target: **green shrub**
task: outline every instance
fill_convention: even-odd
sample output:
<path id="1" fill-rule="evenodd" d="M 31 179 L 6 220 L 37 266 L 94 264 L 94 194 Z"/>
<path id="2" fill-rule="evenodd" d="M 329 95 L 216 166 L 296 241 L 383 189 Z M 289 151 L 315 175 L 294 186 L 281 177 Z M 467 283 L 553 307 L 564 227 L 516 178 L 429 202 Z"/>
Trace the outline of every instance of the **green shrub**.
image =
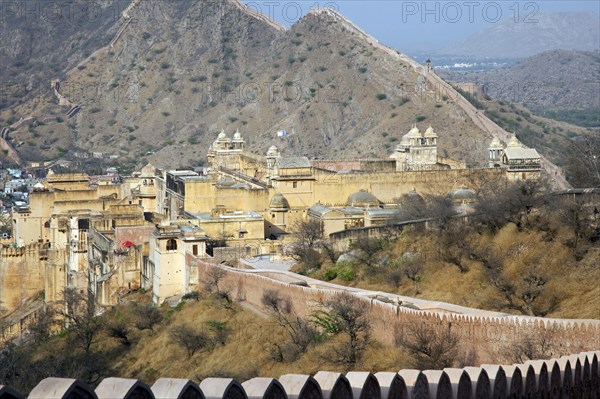
<path id="1" fill-rule="evenodd" d="M 353 268 L 349 267 L 346 267 L 340 271 L 338 275 L 342 280 L 347 281 L 351 281 L 355 279 L 356 277 L 356 273 Z"/>
<path id="2" fill-rule="evenodd" d="M 387 95 L 384 93 L 380 93 L 376 95 L 376 98 L 381 101 L 382 100 L 383 100 L 387 99 Z"/>
<path id="3" fill-rule="evenodd" d="M 199 301 L 201 297 L 201 294 L 197 291 L 191 291 L 191 292 L 184 294 L 182 297 L 183 300 L 194 300 Z"/>
<path id="4" fill-rule="evenodd" d="M 337 269 L 333 268 L 334 269 L 330 269 L 325 272 L 324 277 L 326 281 L 330 281 L 334 279 L 338 276 L 338 272 Z"/>
<path id="5" fill-rule="evenodd" d="M 415 119 L 417 122 L 421 122 L 425 120 L 428 117 L 421 115 L 417 115 Z"/>

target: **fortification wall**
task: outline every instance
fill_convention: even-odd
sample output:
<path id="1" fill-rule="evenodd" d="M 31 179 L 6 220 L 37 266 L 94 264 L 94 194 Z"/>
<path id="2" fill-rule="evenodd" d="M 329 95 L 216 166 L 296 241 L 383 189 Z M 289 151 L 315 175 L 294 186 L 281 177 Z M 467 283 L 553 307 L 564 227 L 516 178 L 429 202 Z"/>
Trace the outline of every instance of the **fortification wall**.
<path id="1" fill-rule="evenodd" d="M 352 371 L 344 374 L 319 370 L 315 375 L 287 374 L 277 378 L 254 378 L 242 383 L 232 378 L 206 378 L 199 384 L 187 379 L 160 378 L 151 387 L 139 380 L 118 378 L 104 378 L 95 390 L 82 381 L 62 378 L 45 378 L 33 389 L 29 397 L 42 399 L 75 397 L 107 399 L 162 398 L 285 399 L 289 398 L 308 399 L 360 399 L 475 398 L 596 398 L 600 393 L 600 373 L 598 365 L 600 350 L 547 360 L 537 360 L 515 365 L 487 365 L 483 367 L 447 368 L 443 370 L 416 370 L 404 369 L 397 372 L 384 372 L 374 373 Z M 18 392 L 0 384 L 0 396 L 11 398 L 25 398 Z"/>
<path id="2" fill-rule="evenodd" d="M 502 351 L 525 338 L 539 336 L 544 332 L 548 339 L 548 346 L 552 348 L 551 356 L 559 356 L 584 351 L 594 350 L 600 347 L 600 321 L 592 320 L 571 320 L 516 316 L 460 307 L 454 305 L 431 302 L 429 307 L 439 311 L 419 310 L 375 299 L 359 290 L 328 284 L 321 284 L 319 288 L 302 286 L 286 283 L 251 272 L 234 269 L 199 261 L 197 264 L 200 281 L 205 281 L 207 270 L 218 266 L 227 272 L 222 286 L 228 288 L 236 299 L 248 302 L 257 307 L 262 307 L 262 297 L 267 290 L 277 290 L 283 296 L 290 298 L 294 306 L 294 310 L 301 316 L 309 316 L 319 304 L 329 300 L 335 300 L 337 296 L 344 292 L 350 293 L 368 306 L 372 327 L 372 336 L 387 345 L 394 345 L 397 334 L 406 333 L 408 327 L 421 322 L 438 329 L 450 329 L 460 338 L 462 350 L 474 352 L 477 364 L 495 362 L 502 358 Z"/>
<path id="3" fill-rule="evenodd" d="M 44 289 L 44 270 L 45 254 L 41 244 L 33 244 L 19 248 L 4 248 L 0 249 L 0 315 L 9 313 L 13 311 L 26 300 Z"/>
<path id="4" fill-rule="evenodd" d="M 4 151 L 6 151 L 7 156 L 6 154 L 7 159 L 9 159 L 17 163 L 21 163 L 23 161 L 22 160 L 19 155 L 15 148 L 3 137 L 0 137 L 0 149 Z"/>

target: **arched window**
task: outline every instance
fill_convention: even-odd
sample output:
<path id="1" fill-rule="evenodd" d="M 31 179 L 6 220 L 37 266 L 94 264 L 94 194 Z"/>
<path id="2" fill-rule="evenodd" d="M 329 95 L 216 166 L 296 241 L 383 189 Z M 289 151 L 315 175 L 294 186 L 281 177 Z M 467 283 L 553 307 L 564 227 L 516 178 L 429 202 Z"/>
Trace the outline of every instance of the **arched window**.
<path id="1" fill-rule="evenodd" d="M 169 251 L 173 251 L 177 250 L 177 241 L 174 239 L 170 239 L 167 241 L 166 250 Z"/>

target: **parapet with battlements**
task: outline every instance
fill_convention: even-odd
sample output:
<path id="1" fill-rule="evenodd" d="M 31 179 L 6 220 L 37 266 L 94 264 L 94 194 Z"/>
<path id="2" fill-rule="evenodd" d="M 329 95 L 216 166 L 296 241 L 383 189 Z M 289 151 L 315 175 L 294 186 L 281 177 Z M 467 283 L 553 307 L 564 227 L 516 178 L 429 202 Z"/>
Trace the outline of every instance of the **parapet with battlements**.
<path id="1" fill-rule="evenodd" d="M 277 379 L 258 377 L 241 383 L 232 378 L 206 378 L 198 384 L 188 379 L 160 378 L 151 386 L 139 380 L 120 378 L 105 378 L 95 389 L 80 380 L 64 378 L 47 378 L 39 382 L 29 395 L 29 399 L 83 398 L 88 399 L 127 399 L 131 398 L 164 399 L 176 398 L 201 399 L 266 399 L 354 399 L 479 398 L 545 398 L 549 397 L 588 398 L 600 398 L 600 370 L 598 364 L 600 351 L 581 353 L 548 360 L 533 360 L 523 364 L 501 365 L 484 365 L 480 367 L 450 368 L 442 370 L 412 370 L 404 369 L 397 372 L 382 372 L 376 373 L 351 371 L 346 374 L 324 371 L 320 371 L 314 375 L 286 374 Z M 0 385 L 0 397 L 8 399 L 26 398 L 23 394 L 9 387 Z"/>

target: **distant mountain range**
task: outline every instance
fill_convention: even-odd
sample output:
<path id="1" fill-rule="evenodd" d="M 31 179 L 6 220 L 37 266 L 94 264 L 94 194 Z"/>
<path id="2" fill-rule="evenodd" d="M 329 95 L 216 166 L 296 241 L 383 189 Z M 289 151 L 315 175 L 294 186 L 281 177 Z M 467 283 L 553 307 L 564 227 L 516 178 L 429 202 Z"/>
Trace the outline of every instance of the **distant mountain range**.
<path id="1" fill-rule="evenodd" d="M 584 126 L 600 127 L 600 55 L 598 51 L 590 52 L 559 50 L 551 50 L 528 58 L 509 67 L 485 72 L 453 73 L 438 69 L 437 72 L 449 80 L 457 82 L 472 82 L 484 85 L 486 94 L 493 99 L 525 104 L 531 109 L 554 118 L 564 120 Z"/>
<path id="2" fill-rule="evenodd" d="M 600 46 L 600 31 L 599 14 L 591 12 L 566 12 L 544 13 L 540 12 L 531 17 L 523 16 L 519 22 L 511 18 L 503 20 L 469 37 L 463 41 L 451 44 L 431 52 L 438 55 L 448 55 L 469 57 L 478 59 L 489 58 L 525 58 L 549 50 L 559 49 L 589 51 L 598 50 Z"/>

